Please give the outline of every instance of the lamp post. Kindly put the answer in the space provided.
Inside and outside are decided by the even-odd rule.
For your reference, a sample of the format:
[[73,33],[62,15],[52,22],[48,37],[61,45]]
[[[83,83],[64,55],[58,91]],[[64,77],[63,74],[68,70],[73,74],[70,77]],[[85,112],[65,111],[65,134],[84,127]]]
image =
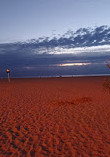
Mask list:
[[10,77],[9,76],[10,70],[8,68],[6,71],[8,74],[8,82],[10,82]]

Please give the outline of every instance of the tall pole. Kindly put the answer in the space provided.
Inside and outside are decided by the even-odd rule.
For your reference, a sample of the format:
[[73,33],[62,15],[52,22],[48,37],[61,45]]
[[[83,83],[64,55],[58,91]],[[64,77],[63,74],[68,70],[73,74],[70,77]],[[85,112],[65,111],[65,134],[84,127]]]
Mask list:
[[8,82],[10,82],[9,72],[8,75]]
[[10,70],[8,68],[6,71],[8,74],[8,82],[10,82],[10,75],[9,77]]

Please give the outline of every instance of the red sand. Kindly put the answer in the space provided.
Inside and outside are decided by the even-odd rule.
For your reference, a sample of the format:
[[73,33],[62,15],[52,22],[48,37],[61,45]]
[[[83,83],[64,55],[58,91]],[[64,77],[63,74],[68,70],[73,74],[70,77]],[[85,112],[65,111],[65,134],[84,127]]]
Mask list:
[[12,79],[10,83],[7,82],[7,80],[0,80],[0,157],[6,157],[10,156],[15,157],[45,157],[43,156],[52,157],[110,157],[110,93],[103,88],[103,83],[104,77],[83,77],[81,78],[64,78],[30,79]]

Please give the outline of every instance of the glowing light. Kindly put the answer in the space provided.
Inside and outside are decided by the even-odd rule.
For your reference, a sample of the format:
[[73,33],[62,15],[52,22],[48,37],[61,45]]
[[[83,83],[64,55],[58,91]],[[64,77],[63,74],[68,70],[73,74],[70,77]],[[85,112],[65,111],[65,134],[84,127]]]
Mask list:
[[66,63],[64,64],[59,64],[56,66],[77,66],[88,65],[92,63]]
[[5,71],[8,73],[10,73],[10,70],[8,69]]

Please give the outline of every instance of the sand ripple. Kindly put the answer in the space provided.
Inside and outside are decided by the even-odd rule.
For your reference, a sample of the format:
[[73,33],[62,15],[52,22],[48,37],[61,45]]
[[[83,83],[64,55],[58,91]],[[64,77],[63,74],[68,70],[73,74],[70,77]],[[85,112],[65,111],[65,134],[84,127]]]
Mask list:
[[82,78],[58,78],[54,79],[18,79],[12,80],[10,84],[6,80],[0,81],[0,157],[9,157],[7,156],[16,157],[45,157],[60,157],[58,156],[67,157],[109,157],[110,155],[110,96],[108,93],[104,93],[102,89],[102,78],[90,78],[86,79]]

